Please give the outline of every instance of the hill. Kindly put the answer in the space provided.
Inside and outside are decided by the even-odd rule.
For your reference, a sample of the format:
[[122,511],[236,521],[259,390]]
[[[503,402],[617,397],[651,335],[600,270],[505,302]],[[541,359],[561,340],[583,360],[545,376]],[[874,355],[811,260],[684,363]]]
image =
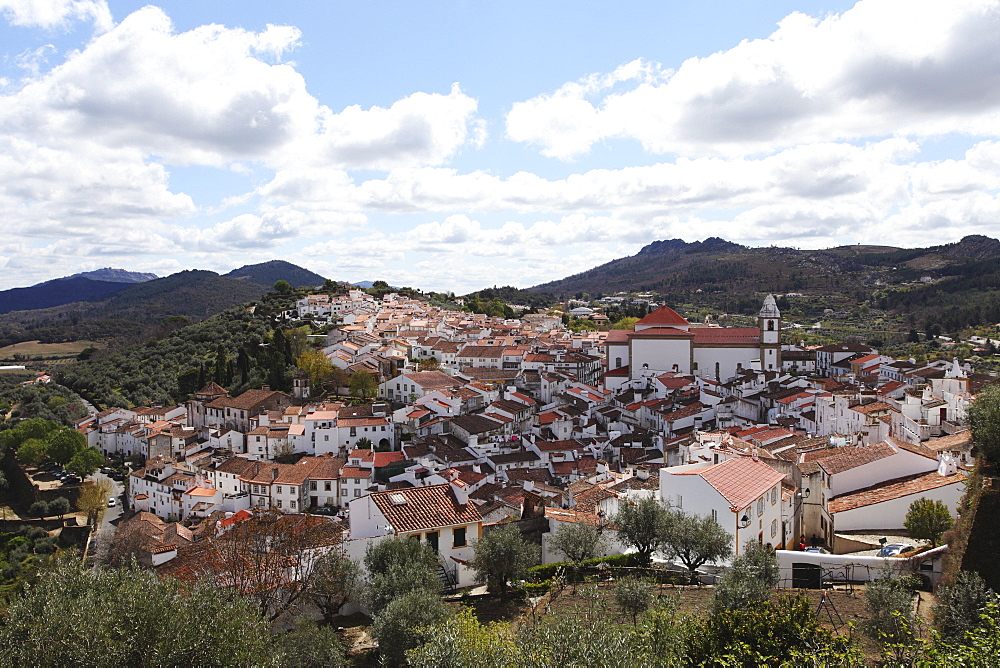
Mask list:
[[42,309],[10,312],[0,316],[0,344],[5,345],[26,340],[39,340],[43,342],[57,342],[83,339],[121,343],[135,342],[149,337],[165,336],[173,330],[190,322],[199,321],[233,306],[256,300],[268,291],[254,282],[221,276],[211,271],[190,270],[142,283],[117,284],[113,294]]
[[106,297],[126,287],[126,283],[95,280],[80,276],[54,280],[28,287],[0,291],[0,314],[24,310],[41,309],[76,302]]
[[82,272],[69,277],[82,277],[94,280],[121,283],[139,283],[157,279],[159,277],[155,274],[146,272],[134,272],[116,268],[109,267],[87,272]]
[[265,287],[269,289],[279,280],[285,280],[294,287],[317,287],[325,284],[325,278],[313,272],[288,262],[279,260],[273,260],[268,262],[240,267],[224,275],[226,277],[248,281]]
[[572,276],[527,289],[561,298],[587,294],[593,297],[617,293],[655,292],[671,303],[694,302],[737,313],[751,313],[763,293],[803,293],[813,297],[829,298],[825,305],[864,303],[906,317],[937,320],[948,332],[971,325],[1000,322],[1000,240],[974,234],[952,244],[920,248],[900,248],[884,246],[845,246],[815,251],[776,247],[751,248],[713,237],[692,244],[676,239],[652,242],[633,256],[621,258]]

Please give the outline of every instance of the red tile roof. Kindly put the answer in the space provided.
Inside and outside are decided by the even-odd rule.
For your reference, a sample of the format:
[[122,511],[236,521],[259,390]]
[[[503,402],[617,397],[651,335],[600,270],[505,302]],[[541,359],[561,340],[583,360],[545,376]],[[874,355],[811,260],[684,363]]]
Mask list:
[[459,526],[483,521],[475,503],[459,504],[450,489],[450,484],[443,484],[371,493],[371,499],[387,519],[397,533],[421,530],[447,526]]
[[669,307],[662,306],[657,309],[638,321],[636,325],[661,326],[688,325],[689,323],[685,318]]
[[753,502],[782,480],[785,476],[759,461],[746,457],[735,457],[708,467],[680,472],[673,475],[695,475],[702,478],[722,495],[734,509],[739,510]]
[[732,328],[710,327],[695,327],[690,330],[695,336],[695,344],[760,344],[760,328]]
[[903,477],[881,482],[875,485],[835,497],[829,501],[829,512],[834,513],[841,512],[921,493],[952,484],[965,482],[967,476],[964,471],[959,470],[952,476],[941,476],[935,471]]

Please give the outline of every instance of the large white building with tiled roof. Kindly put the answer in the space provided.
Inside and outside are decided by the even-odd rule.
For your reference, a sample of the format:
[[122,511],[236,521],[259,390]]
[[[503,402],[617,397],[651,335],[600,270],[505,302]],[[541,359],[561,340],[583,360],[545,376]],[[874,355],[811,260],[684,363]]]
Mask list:
[[607,364],[606,384],[611,390],[641,378],[653,378],[670,372],[722,380],[733,377],[742,369],[781,370],[780,336],[781,317],[773,296],[768,295],[758,317],[758,327],[742,328],[727,328],[695,325],[669,307],[662,306],[638,321],[632,330],[612,330],[605,341]]
[[712,465],[695,464],[660,469],[660,497],[662,501],[689,514],[713,517],[733,538],[733,554],[738,555],[748,540],[781,548],[788,537],[783,535],[783,503],[781,485],[784,475],[756,458],[737,456]]

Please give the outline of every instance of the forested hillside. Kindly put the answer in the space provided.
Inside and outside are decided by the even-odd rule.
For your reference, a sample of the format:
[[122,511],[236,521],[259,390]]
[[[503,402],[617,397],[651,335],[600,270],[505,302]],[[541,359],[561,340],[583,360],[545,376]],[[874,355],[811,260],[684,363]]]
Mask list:
[[290,390],[289,374],[293,359],[291,345],[270,317],[272,313],[288,306],[288,299],[272,293],[262,299],[256,308],[234,307],[202,322],[181,327],[164,338],[110,352],[101,352],[92,359],[66,366],[58,374],[59,382],[100,406],[124,406],[149,403],[171,403],[185,399],[209,381],[214,380],[235,394],[267,384],[276,390]]
[[114,284],[118,292],[100,301],[78,302],[52,308],[8,313],[0,317],[0,346],[27,340],[54,342],[85,339],[101,341],[112,341],[127,344],[148,338],[165,336],[178,327],[216,314],[230,307],[257,299],[266,291],[264,287],[252,282],[223,277],[208,271],[185,271],[163,278],[136,284]]
[[553,295],[558,298],[611,295],[620,292],[655,292],[665,303],[693,303],[733,313],[752,313],[763,294],[803,293],[813,298],[822,297],[844,304],[867,304],[915,323],[937,322],[945,331],[955,331],[967,327],[1000,322],[1000,240],[974,235],[952,244],[910,249],[880,246],[847,246],[821,250],[804,250],[776,247],[750,248],[716,238],[690,244],[678,239],[650,243],[633,256],[619,259],[573,276],[530,288],[531,292]]

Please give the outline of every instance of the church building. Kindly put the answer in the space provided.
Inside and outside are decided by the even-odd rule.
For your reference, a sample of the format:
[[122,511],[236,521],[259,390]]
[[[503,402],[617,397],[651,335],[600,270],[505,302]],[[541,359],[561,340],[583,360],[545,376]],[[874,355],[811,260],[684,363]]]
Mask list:
[[692,323],[667,306],[660,307],[637,322],[632,330],[611,330],[606,340],[606,361],[605,386],[612,391],[634,380],[655,377],[671,372],[725,381],[744,369],[781,370],[780,337],[781,316],[773,296],[768,294],[758,316],[758,327],[728,328]]

